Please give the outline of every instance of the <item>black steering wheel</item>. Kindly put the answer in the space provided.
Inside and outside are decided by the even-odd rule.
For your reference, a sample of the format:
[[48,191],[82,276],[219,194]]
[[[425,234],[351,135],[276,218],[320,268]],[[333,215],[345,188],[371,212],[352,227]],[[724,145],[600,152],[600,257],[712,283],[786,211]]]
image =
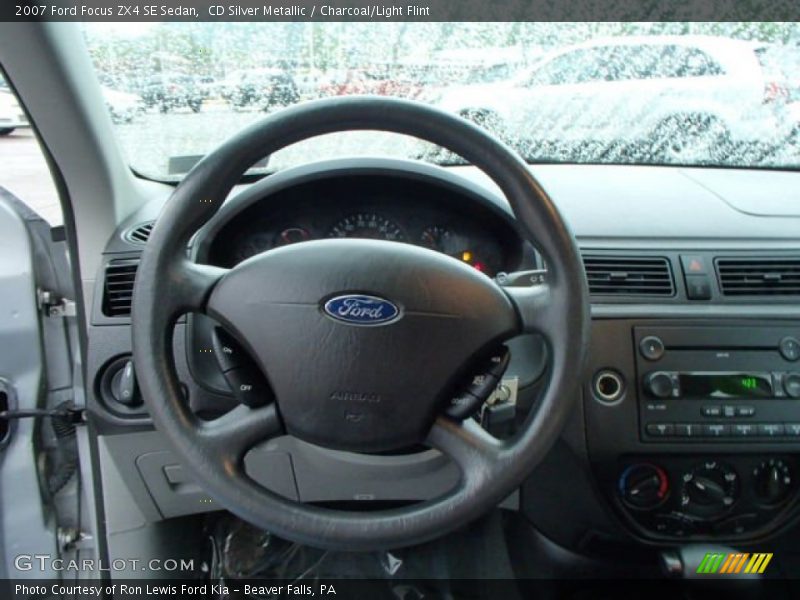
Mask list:
[[[466,120],[419,103],[386,98],[352,97],[320,100],[285,109],[240,132],[197,164],[175,191],[159,218],[142,255],[135,284],[132,321],[134,356],[141,390],[156,427],[171,441],[180,460],[215,500],[243,519],[291,540],[322,547],[355,550],[401,547],[430,540],[480,516],[519,486],[555,441],[572,408],[589,332],[588,290],[575,240],[552,202],[520,157],[490,134]],[[244,172],[256,161],[291,144],[317,135],[348,130],[379,130],[414,136],[452,150],[488,174],[504,192],[525,236],[537,245],[547,264],[547,283],[526,287],[502,287],[466,264],[434,251],[396,242],[350,239],[311,241],[264,252],[229,270],[193,263],[185,252],[191,236],[213,216]],[[337,510],[293,502],[260,486],[244,472],[244,455],[256,444],[285,433],[324,447],[364,452],[396,450],[424,443],[449,456],[460,469],[460,482],[444,496],[400,508],[363,512]],[[188,409],[176,371],[172,346],[174,323],[186,312],[208,313],[242,342],[269,381],[277,401],[257,409],[240,406],[213,421],[200,420]],[[540,332],[549,345],[550,369],[539,405],[514,437],[504,442],[489,435],[471,419],[459,420],[443,415],[455,382],[466,373],[471,362],[506,339],[525,332]]]

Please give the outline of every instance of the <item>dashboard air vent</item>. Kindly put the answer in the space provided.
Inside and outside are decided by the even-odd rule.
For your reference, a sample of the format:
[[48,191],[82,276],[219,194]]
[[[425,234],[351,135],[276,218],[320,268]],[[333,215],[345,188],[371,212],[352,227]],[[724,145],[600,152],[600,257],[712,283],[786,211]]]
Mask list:
[[674,295],[674,286],[669,261],[664,257],[596,255],[584,255],[583,259],[591,295],[646,296],[657,296],[661,297]]
[[119,317],[130,316],[133,290],[135,277],[139,261],[135,259],[111,260],[106,267],[105,273],[104,290],[102,310],[104,315],[110,317]]
[[149,221],[147,222],[141,223],[130,229],[125,233],[124,238],[129,242],[140,245],[144,245],[148,240],[155,223],[154,221]]
[[800,257],[777,257],[753,258],[719,258],[716,262],[717,271],[723,296],[753,296],[800,295]]

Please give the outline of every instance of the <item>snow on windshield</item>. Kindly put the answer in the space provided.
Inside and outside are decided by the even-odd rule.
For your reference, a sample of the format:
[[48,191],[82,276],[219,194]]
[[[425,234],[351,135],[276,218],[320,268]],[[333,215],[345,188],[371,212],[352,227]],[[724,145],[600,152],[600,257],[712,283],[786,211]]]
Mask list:
[[[180,178],[201,157],[239,129],[282,107],[316,98],[356,94],[395,96],[426,102],[461,115],[493,131],[531,162],[676,164],[793,168],[800,166],[800,23],[291,23],[183,23],[85,24],[84,32],[106,106],[131,166],[144,175],[161,179]],[[253,169],[272,170],[317,159],[354,155],[409,157],[441,163],[460,162],[456,155],[409,138],[379,132],[350,132],[311,139],[258,162]]]

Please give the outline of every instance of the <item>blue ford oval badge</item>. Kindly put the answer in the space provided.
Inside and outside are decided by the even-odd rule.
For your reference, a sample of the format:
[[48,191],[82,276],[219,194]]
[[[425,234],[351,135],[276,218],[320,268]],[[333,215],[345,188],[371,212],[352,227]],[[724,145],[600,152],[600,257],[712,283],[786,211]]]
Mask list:
[[353,325],[380,325],[396,320],[400,314],[400,310],[398,306],[387,300],[375,296],[355,294],[348,294],[334,297],[328,300],[324,305],[323,309],[325,313],[334,319]]

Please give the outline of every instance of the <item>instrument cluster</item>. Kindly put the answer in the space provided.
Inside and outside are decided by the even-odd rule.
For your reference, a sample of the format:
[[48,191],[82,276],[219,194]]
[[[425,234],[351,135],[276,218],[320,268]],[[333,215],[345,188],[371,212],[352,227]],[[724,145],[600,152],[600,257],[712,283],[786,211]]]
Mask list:
[[283,246],[326,238],[362,238],[412,244],[440,252],[468,264],[491,277],[502,271],[519,269],[522,253],[522,241],[510,221],[483,206],[472,205],[469,198],[462,198],[460,207],[453,198],[427,197],[416,190],[412,196],[399,189],[393,192],[366,189],[356,196],[336,189],[334,184],[324,197],[299,189],[294,193],[283,192],[279,197],[266,198],[239,214],[217,233],[211,245],[209,262],[229,268],[258,254]]

